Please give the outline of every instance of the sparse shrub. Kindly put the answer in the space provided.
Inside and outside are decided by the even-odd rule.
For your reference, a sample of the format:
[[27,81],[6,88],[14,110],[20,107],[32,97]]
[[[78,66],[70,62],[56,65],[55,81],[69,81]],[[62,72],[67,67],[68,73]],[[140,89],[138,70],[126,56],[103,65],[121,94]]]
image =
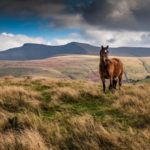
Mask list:
[[7,75],[9,76],[5,76],[3,77],[5,81],[10,81],[15,78],[11,75]]

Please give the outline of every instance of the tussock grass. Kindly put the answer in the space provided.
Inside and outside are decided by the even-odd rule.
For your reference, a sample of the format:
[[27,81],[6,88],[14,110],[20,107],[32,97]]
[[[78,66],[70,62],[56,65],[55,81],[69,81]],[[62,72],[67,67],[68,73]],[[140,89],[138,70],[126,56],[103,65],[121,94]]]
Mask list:
[[16,150],[29,150],[27,149],[36,150],[36,149],[43,150],[48,150],[48,149],[45,144],[42,137],[41,136],[37,131],[31,130],[25,129],[27,130],[25,130],[21,133],[18,134],[14,132],[9,132],[6,134],[5,135],[3,134],[0,135],[0,146],[1,150],[7,150],[5,149]]
[[150,93],[150,85],[145,83],[129,84],[124,85],[121,91],[118,91],[113,94],[108,92],[105,94],[102,93],[102,88],[97,84],[92,82],[65,80],[43,78],[14,78],[14,77],[8,80],[4,78],[0,79],[0,149],[5,150],[11,149],[12,150],[63,150],[61,149],[70,150],[113,150],[128,149],[134,150],[141,149],[148,150],[150,146]]
[[0,87],[0,106],[5,109],[13,112],[18,111],[26,107],[27,109],[30,105],[31,107],[37,104],[36,99],[40,97],[37,92],[33,91],[31,91],[27,90],[22,87],[12,86],[2,86],[4,87]]

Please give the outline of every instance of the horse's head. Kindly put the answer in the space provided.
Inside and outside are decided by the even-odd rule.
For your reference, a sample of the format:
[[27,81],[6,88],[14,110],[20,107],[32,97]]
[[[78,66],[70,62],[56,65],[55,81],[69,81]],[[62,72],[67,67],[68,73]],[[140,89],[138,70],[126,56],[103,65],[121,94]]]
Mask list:
[[104,47],[102,46],[101,45],[100,56],[100,57],[105,59],[108,58],[109,51],[108,50],[109,46]]

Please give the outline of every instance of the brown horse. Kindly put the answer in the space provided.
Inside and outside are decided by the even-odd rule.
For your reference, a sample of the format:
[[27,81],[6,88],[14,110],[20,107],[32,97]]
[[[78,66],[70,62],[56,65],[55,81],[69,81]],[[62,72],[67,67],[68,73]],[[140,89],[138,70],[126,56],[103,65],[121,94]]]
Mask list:
[[109,52],[108,50],[109,46],[105,47],[102,46],[100,52],[100,58],[99,71],[100,77],[102,81],[103,87],[103,92],[106,92],[105,79],[109,79],[110,80],[110,84],[109,89],[110,91],[114,91],[116,88],[116,86],[119,79],[119,90],[122,84],[122,78],[124,70],[123,68],[123,64],[119,59],[115,58],[109,59],[108,56]]

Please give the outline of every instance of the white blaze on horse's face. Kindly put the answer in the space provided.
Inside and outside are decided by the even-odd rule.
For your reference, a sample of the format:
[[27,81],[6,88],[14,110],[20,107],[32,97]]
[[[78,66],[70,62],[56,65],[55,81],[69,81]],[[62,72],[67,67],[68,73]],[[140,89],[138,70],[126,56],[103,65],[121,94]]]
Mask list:
[[104,57],[107,58],[108,58],[108,53],[109,53],[107,49],[104,51]]
[[108,53],[108,50],[105,50],[105,53]]
[[108,58],[109,50],[108,52],[108,47],[102,47],[101,51],[100,52],[100,56],[104,58]]

